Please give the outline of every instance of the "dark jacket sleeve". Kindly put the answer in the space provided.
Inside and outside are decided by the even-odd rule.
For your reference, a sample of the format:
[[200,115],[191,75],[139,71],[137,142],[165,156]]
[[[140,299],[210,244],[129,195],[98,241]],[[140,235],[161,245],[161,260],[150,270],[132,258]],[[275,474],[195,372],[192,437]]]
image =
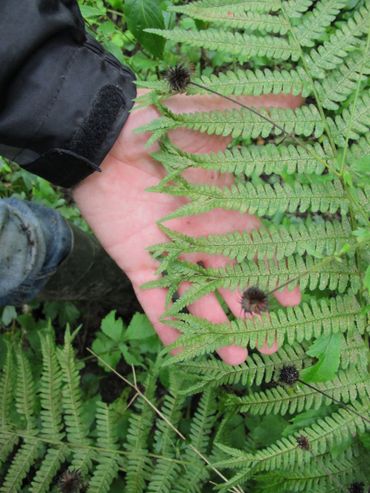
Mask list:
[[22,166],[29,171],[43,177],[57,185],[71,187],[97,169],[112,146],[127,118],[136,94],[134,76],[130,70],[122,66],[115,57],[108,53],[90,36],[85,32],[84,23],[75,0],[0,0],[0,154]]

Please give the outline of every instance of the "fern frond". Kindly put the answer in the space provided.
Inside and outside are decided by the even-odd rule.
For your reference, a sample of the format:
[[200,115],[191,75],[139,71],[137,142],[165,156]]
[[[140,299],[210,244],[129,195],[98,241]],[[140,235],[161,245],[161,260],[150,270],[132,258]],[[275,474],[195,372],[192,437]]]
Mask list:
[[363,60],[364,55],[360,51],[356,51],[347,58],[344,63],[340,65],[339,69],[328,73],[327,77],[321,82],[317,84],[318,94],[320,95],[323,107],[331,110],[335,110],[339,109],[341,103],[347,99],[355,90],[359,81],[366,81],[368,76],[370,75],[370,62],[367,60]]
[[301,17],[301,21],[298,26],[294,28],[294,32],[301,46],[308,47],[314,47],[314,41],[322,37],[325,33],[327,29],[332,23],[342,8],[346,6],[346,0],[320,0],[311,11]]
[[[207,88],[221,93],[225,95],[232,96],[272,94],[286,94],[301,95],[305,97],[311,94],[312,90],[312,81],[301,67],[297,67],[294,69],[271,69],[267,68],[251,70],[237,69],[234,71],[221,72],[217,75],[213,74],[197,77],[193,77],[192,80],[195,84],[203,85]],[[138,83],[144,87],[155,89],[157,93],[167,94],[169,89],[168,85],[166,81],[147,81]],[[195,85],[189,85],[187,89],[187,94],[210,94],[207,90]]]
[[62,407],[62,372],[58,362],[56,351],[55,343],[50,334],[44,335],[40,334],[43,367],[40,384],[39,391],[41,402],[41,410],[40,414],[42,423],[42,432],[45,437],[55,441],[59,441],[63,438]]
[[[191,378],[191,384],[181,389],[181,393],[187,395],[199,392],[206,388],[228,385],[240,385],[244,387],[254,385],[259,385],[263,382],[268,383],[272,381],[276,372],[286,365],[294,365],[298,370],[310,365],[311,359],[306,356],[306,343],[288,343],[278,349],[279,351],[268,356],[258,353],[252,353],[244,363],[240,365],[232,366],[212,358],[186,361],[177,365],[181,373]],[[358,371],[366,373],[366,359],[367,349],[361,336],[357,334],[352,337],[347,338],[346,342],[342,345],[340,365],[341,369],[358,368]]]
[[[148,441],[153,424],[155,415],[153,410],[146,401],[140,400],[136,407],[138,412],[131,415],[127,436],[127,440],[125,445],[127,453],[126,493],[141,493],[145,491],[146,484],[152,473],[152,463],[148,455]],[[149,374],[145,387],[145,395],[150,402],[155,402],[155,392],[156,374]]]
[[367,134],[363,136],[353,144],[349,147],[347,155],[347,160],[349,164],[350,168],[351,166],[351,161],[356,160],[370,154],[370,133],[367,133]]
[[241,62],[255,56],[265,56],[271,59],[282,60],[291,60],[296,61],[299,57],[299,50],[291,46],[287,40],[281,37],[268,35],[258,36],[251,34],[223,31],[215,29],[209,29],[202,31],[192,31],[178,28],[172,30],[152,29],[146,29],[147,32],[161,36],[166,39],[187,44],[194,47],[201,47],[205,49],[213,50],[238,56]]
[[338,146],[343,147],[345,146],[347,136],[352,140],[358,140],[360,136],[368,133],[370,128],[370,90],[363,92],[357,103],[353,113],[351,108],[345,108],[342,113],[337,115],[334,120],[328,119],[329,125]]
[[[325,167],[324,163],[328,158],[328,145],[308,144],[304,148],[292,145],[283,145],[267,144],[263,146],[253,145],[207,154],[194,154],[185,152],[166,142],[162,142],[160,151],[153,153],[153,157],[164,165],[169,170],[180,170],[192,167],[198,167],[204,169],[213,169],[225,173],[231,173],[248,176],[274,173],[280,175],[284,173],[292,174],[296,173],[321,175]],[[320,161],[313,157],[313,153],[321,157]]]
[[312,493],[336,493],[338,490],[338,485],[345,487],[353,480],[357,477],[361,469],[360,461],[348,459],[345,455],[333,458],[331,454],[325,454],[321,457],[316,459],[313,464],[306,464],[292,471],[276,471],[258,476],[254,478],[257,482],[257,493],[271,493],[302,492],[306,491]]
[[283,7],[285,12],[289,18],[301,18],[304,13],[309,9],[314,2],[314,0],[288,0],[280,5],[282,9]]
[[[190,444],[200,453],[206,455],[208,451],[210,442],[210,435],[215,423],[216,414],[215,396],[213,390],[206,390],[203,394],[198,406],[197,410],[192,420],[189,437]],[[193,450],[187,448],[184,455],[186,466],[185,471],[174,486],[173,493],[198,493],[202,484],[208,480],[210,473],[199,456],[195,454]]]
[[[175,451],[176,435],[173,429],[162,419],[157,420],[157,427],[154,436],[154,450],[156,454],[161,454],[164,458],[159,458],[156,462],[150,482],[147,489],[147,493],[172,493],[174,485],[181,471],[181,464],[173,459],[176,455]],[[173,386],[172,393],[167,394],[161,408],[161,412],[165,417],[173,426],[177,427],[181,418],[181,411],[185,397],[178,395],[176,386]]]
[[228,210],[233,210],[243,213],[255,214],[259,216],[271,216],[279,212],[327,212],[333,214],[338,211],[343,215],[348,212],[349,202],[347,195],[339,181],[335,180],[333,182],[319,183],[312,185],[302,185],[297,182],[291,186],[287,184],[283,186],[278,183],[272,185],[265,183],[255,184],[251,182],[241,183],[222,188],[208,185],[193,185],[184,181],[171,185],[153,187],[152,190],[176,196],[187,197],[193,201],[180,207],[174,212],[167,215],[162,221],[166,221],[173,218],[194,215],[220,208]]
[[262,346],[266,341],[271,346],[275,339],[281,347],[285,339],[290,345],[295,341],[309,340],[324,334],[350,332],[364,333],[366,326],[366,318],[362,313],[356,298],[349,296],[317,301],[313,300],[309,303],[303,303],[299,306],[288,308],[284,310],[280,309],[267,315],[263,314],[259,319],[255,317],[250,320],[237,319],[226,324],[213,324],[209,321],[186,314],[178,314],[176,320],[167,320],[168,324],[180,330],[183,335],[176,341],[176,346],[184,347],[182,352],[171,358],[167,364],[172,364],[212,352],[221,347],[234,344],[244,347],[249,346],[253,348],[257,346]]
[[17,377],[16,400],[16,407],[17,411],[25,423],[27,431],[34,431],[36,427],[36,418],[35,414],[36,408],[36,394],[35,383],[32,374],[30,363],[24,352],[18,350],[16,354],[17,366]]
[[253,384],[259,385],[263,382],[271,382],[275,373],[277,367],[282,367],[286,361],[295,365],[299,370],[302,366],[302,362],[305,358],[305,352],[303,346],[296,344],[293,346],[287,345],[274,354],[267,356],[257,353],[250,354],[247,360],[242,365],[232,366],[221,361],[213,359],[206,359],[186,361],[177,365],[179,370],[185,374],[198,380],[190,386],[184,388],[180,391],[186,395],[199,392],[205,388],[214,387],[218,387],[224,385],[236,385],[249,386]]
[[49,448],[32,482],[30,492],[33,493],[50,493],[50,487],[58,471],[65,460],[67,451],[65,447],[61,447],[57,448]]
[[[58,349],[57,356],[62,370],[63,392],[63,405],[65,425],[68,441],[76,447],[73,454],[72,467],[81,471],[84,476],[91,469],[93,453],[92,450],[87,449],[91,442],[88,436],[89,430],[83,411],[83,403],[80,385],[80,376],[72,344],[72,337],[68,329],[65,336],[65,343],[63,348]],[[81,446],[86,448],[80,448]]]
[[199,0],[201,1],[196,1],[189,4],[172,7],[171,10],[180,13],[182,13],[195,18],[202,18],[213,13],[217,15],[224,15],[230,12],[232,15],[240,14],[247,12],[275,12],[279,10],[281,5],[281,0]]
[[[10,465],[0,489],[0,493],[16,493],[21,492],[21,489],[23,481],[38,458],[42,455],[44,448],[42,442],[36,439],[27,439],[18,450]],[[22,362],[20,358],[18,362]]]
[[[228,488],[237,481],[246,480],[253,473],[264,471],[272,471],[288,469],[301,466],[312,460],[312,456],[325,453],[333,446],[350,443],[356,433],[363,433],[366,427],[364,420],[359,416],[346,409],[341,409],[327,417],[318,419],[314,425],[304,428],[298,433],[279,440],[271,446],[258,451],[253,454],[219,444],[216,445],[231,457],[215,464],[216,467],[223,468],[242,469],[241,473],[232,478],[224,487]],[[296,438],[302,434],[307,437],[310,444],[310,453],[297,447]],[[353,407],[360,415],[367,415],[368,411],[367,407],[354,402]]]
[[191,287],[166,311],[164,316],[174,315],[185,307],[192,304],[195,300],[216,289],[223,288],[234,290],[238,289],[241,293],[247,286],[259,286],[261,290],[270,291],[281,285],[298,285],[303,290],[328,289],[340,293],[344,293],[348,287],[353,294],[359,290],[361,283],[359,274],[354,259],[348,258],[341,263],[329,258],[324,262],[313,257],[303,258],[297,255],[293,255],[279,262],[267,261],[259,265],[254,262],[245,262],[241,264],[228,265],[224,268],[216,269],[198,269],[191,263],[179,261],[173,266],[173,270],[168,280],[170,284],[179,286],[181,282],[187,281],[192,283]]
[[97,421],[97,446],[101,447],[102,451],[97,458],[98,464],[89,483],[87,493],[108,493],[115,478],[117,477],[119,469],[119,454],[112,452],[118,448],[117,442],[118,436],[117,425],[111,409],[105,404],[100,401],[97,405],[96,419]]
[[[0,381],[0,431],[8,428],[10,420],[10,415],[12,404],[13,397],[14,379],[14,361],[13,350],[9,344],[6,349],[7,349],[5,361]],[[1,460],[1,453],[0,455],[0,462]]]
[[309,220],[304,222],[287,226],[270,224],[266,227],[250,232],[235,232],[222,235],[214,235],[195,237],[191,237],[169,229],[160,224],[160,229],[170,238],[171,242],[159,244],[151,247],[150,251],[157,256],[167,253],[168,257],[164,258],[164,264],[168,258],[178,257],[182,254],[189,253],[206,253],[210,255],[222,255],[241,262],[246,259],[250,260],[257,259],[275,259],[280,260],[293,254],[303,255],[307,253],[314,256],[332,255],[341,249],[345,243],[353,244],[354,240],[351,236],[351,229],[348,221],[344,218],[343,221],[323,222],[313,222]]
[[316,383],[315,387],[321,391],[325,392],[327,397],[305,385],[296,385],[293,389],[280,386],[262,391],[255,391],[244,397],[238,397],[230,394],[227,399],[226,404],[233,412],[249,413],[253,415],[276,414],[284,415],[298,413],[312,408],[318,409],[322,406],[328,406],[333,403],[331,397],[345,403],[358,399],[365,399],[370,396],[370,381],[367,373],[360,373],[356,370],[340,371],[337,376],[329,382]]
[[325,78],[327,71],[332,70],[341,64],[349,52],[359,46],[361,36],[367,33],[370,13],[367,4],[360,9],[355,11],[351,17],[330,35],[329,39],[316,49],[312,49],[310,53],[306,58],[306,62],[311,73],[316,77],[321,79]]
[[226,28],[241,29],[248,31],[257,31],[283,35],[287,33],[289,29],[289,24],[281,17],[277,15],[271,15],[267,13],[263,13],[256,11],[241,11],[236,13],[232,11],[232,7],[231,4],[229,10],[226,12],[220,11],[220,9],[202,9],[198,8],[186,9],[186,6],[174,6],[169,10],[180,13],[184,13],[184,10],[188,10],[187,15],[193,18],[216,24],[222,29]]
[[[266,138],[270,135],[281,135],[282,131],[270,121],[283,128],[287,133],[299,136],[310,136],[321,137],[324,129],[322,119],[315,105],[306,105],[294,110],[290,109],[273,108],[268,112],[264,109],[259,110],[259,115],[244,109],[239,110],[234,109],[221,112],[219,111],[188,113],[175,114],[166,110],[166,115],[142,127],[139,131],[149,131],[154,133],[148,142],[152,142],[169,131],[178,128],[186,128],[210,135],[216,135],[258,139],[258,137]],[[261,118],[260,114],[269,119],[268,121]]]

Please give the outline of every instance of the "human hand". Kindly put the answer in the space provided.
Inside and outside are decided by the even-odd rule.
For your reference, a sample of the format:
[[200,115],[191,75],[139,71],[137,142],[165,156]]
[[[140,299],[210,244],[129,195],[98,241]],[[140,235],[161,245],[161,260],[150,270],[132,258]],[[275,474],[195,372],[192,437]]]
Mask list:
[[[138,299],[162,341],[166,345],[173,343],[179,335],[178,331],[160,322],[160,317],[165,310],[166,290],[161,288],[145,290],[140,286],[156,278],[157,263],[147,251],[149,246],[166,241],[166,237],[158,228],[157,221],[175,210],[187,201],[183,198],[145,191],[156,184],[165,176],[164,168],[149,155],[156,149],[156,144],[149,149],[145,147],[149,134],[138,134],[133,131],[160,116],[153,106],[132,112],[115,144],[101,165],[103,173],[93,173],[73,190],[74,198],[82,213],[104,248],[131,280]],[[214,210],[205,214],[173,220],[166,224],[173,229],[194,236],[227,233],[233,231],[250,231],[259,227],[260,223],[257,217],[232,211]],[[183,150],[194,153],[216,152],[226,148],[229,138],[205,135],[185,129],[176,129],[170,133],[170,139]],[[179,113],[232,108],[236,106],[216,96],[196,96],[174,95],[166,103],[173,112]],[[227,318],[215,295],[209,294],[188,307],[190,313],[217,323],[227,322]],[[295,108],[303,101],[299,96],[266,96],[238,98],[245,103],[255,107],[278,107]],[[184,172],[185,178],[194,183],[209,183],[220,186],[229,186],[233,180],[232,176],[204,170],[192,169]],[[235,346],[219,348],[218,354],[229,364],[241,364],[248,355],[247,349]],[[240,299],[241,293],[224,289],[220,293],[236,317],[241,317]],[[192,261],[202,261],[209,269],[224,266],[230,259],[202,254],[185,257]],[[286,290],[273,294],[283,306],[291,306],[300,303],[300,291],[296,288],[292,291]],[[277,350],[276,344],[268,348],[266,344],[258,350],[268,355]],[[180,293],[186,289],[185,285],[180,288]]]

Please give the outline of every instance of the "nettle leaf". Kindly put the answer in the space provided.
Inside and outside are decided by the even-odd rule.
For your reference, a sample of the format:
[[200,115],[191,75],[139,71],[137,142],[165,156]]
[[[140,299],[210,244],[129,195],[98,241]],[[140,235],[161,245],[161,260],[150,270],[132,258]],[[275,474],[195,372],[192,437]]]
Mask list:
[[325,335],[318,338],[311,347],[307,351],[307,355],[318,358],[318,361],[312,366],[301,371],[301,378],[306,382],[320,382],[333,379],[335,377],[339,367],[341,347],[343,340],[343,336],[337,332],[336,334]]
[[127,24],[129,29],[139,41],[145,49],[147,49],[150,53],[159,58],[162,56],[165,44],[165,40],[155,34],[150,33],[145,30],[148,28],[165,29],[165,24],[163,14],[160,4],[157,0],[125,0],[125,11]]

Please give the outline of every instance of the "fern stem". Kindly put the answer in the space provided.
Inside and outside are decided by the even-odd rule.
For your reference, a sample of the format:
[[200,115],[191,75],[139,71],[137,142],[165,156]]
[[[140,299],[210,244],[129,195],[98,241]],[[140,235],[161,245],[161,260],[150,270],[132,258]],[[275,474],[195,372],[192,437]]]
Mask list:
[[[174,432],[178,435],[180,439],[184,441],[188,447],[206,463],[226,484],[229,480],[214,466],[211,463],[200,451],[191,444],[187,443],[187,439],[171,422],[145,395],[137,385],[131,382],[118,372],[112,367],[103,359],[92,350],[89,348],[86,349],[98,360],[112,372],[137,392],[140,396],[155,412]],[[239,489],[234,489],[235,493],[245,493],[241,488]],[[135,374],[134,367],[132,372]]]
[[[299,146],[303,148],[308,151],[308,153],[324,166],[326,168],[330,170],[329,164],[324,160],[310,148],[307,147],[304,142],[303,142],[294,135],[286,131],[284,127],[276,123],[271,119],[264,115],[254,108],[247,105],[241,102],[236,99],[221,93],[196,82],[190,81],[189,84],[221,97],[233,103],[238,105],[243,108],[258,116],[281,131],[285,136],[290,138]],[[338,174],[335,170],[331,170],[335,173]]]

